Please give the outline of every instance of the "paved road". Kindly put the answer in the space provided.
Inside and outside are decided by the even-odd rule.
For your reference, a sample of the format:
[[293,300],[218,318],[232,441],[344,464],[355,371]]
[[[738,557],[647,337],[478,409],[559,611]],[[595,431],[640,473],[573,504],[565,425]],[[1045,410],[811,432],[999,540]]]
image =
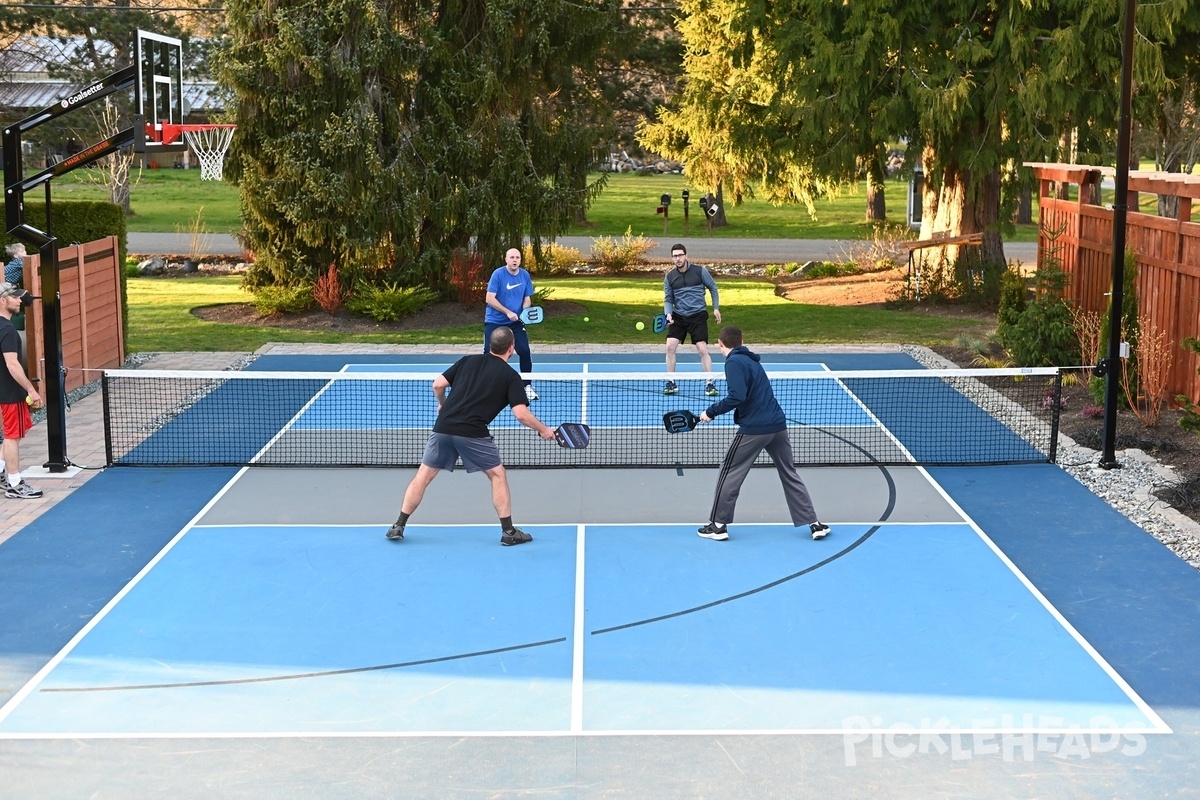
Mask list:
[[[801,263],[824,260],[844,260],[851,242],[836,240],[751,239],[709,239],[702,237],[683,238],[693,259],[698,263],[709,261],[737,261],[749,263]],[[128,252],[137,255],[181,255],[190,252],[191,237],[187,234],[167,233],[128,233]],[[206,243],[205,252],[215,255],[237,255],[243,252],[234,238],[226,235],[211,235]],[[1005,258],[1027,264],[1036,263],[1036,243],[1005,243]],[[592,236],[565,236],[557,240],[564,245],[576,248],[586,254],[591,251]],[[669,261],[669,249],[676,240],[658,242],[648,255],[651,259]]]

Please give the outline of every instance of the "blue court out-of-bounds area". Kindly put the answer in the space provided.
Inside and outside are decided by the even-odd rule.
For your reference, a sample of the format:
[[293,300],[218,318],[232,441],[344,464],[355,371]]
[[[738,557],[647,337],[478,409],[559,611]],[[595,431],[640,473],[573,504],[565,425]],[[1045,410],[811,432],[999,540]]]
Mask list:
[[412,527],[402,548],[388,548],[376,526],[228,526],[192,528],[0,722],[0,734],[493,733],[564,733],[745,731],[826,732],[843,730],[854,720],[963,730],[1101,728],[1131,732],[1162,732],[1162,722],[1011,570],[969,525],[842,525],[837,548],[797,545],[791,525],[755,526],[732,548],[681,535],[679,525],[533,526],[536,547],[500,552],[491,547],[495,526]]

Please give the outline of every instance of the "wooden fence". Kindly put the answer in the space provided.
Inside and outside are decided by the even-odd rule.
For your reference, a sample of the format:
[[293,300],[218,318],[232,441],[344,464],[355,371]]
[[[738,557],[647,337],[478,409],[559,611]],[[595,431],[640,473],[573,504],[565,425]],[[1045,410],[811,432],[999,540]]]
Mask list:
[[[1192,221],[1193,200],[1200,197],[1200,176],[1136,171],[1129,174],[1127,205],[1126,248],[1135,254],[1137,266],[1137,299],[1140,313],[1167,338],[1173,358],[1168,384],[1168,398],[1182,394],[1200,403],[1200,356],[1180,344],[1185,338],[1200,338],[1200,223]],[[1027,163],[1039,181],[1040,223],[1038,264],[1048,255],[1056,258],[1070,278],[1068,294],[1080,308],[1103,313],[1108,305],[1112,274],[1113,210],[1097,203],[1101,180],[1114,174],[1112,168],[1065,164]],[[1170,218],[1138,212],[1138,193],[1178,197],[1178,216]]]
[[[117,236],[59,249],[59,269],[63,363],[66,368],[65,387],[69,392],[99,378],[99,373],[87,371],[121,367],[126,359],[120,288],[120,260]],[[30,376],[37,378],[39,388],[44,386],[44,369],[41,306],[40,300],[26,312],[26,362]],[[42,295],[38,272],[39,256],[32,254],[24,261],[24,285],[35,296]]]

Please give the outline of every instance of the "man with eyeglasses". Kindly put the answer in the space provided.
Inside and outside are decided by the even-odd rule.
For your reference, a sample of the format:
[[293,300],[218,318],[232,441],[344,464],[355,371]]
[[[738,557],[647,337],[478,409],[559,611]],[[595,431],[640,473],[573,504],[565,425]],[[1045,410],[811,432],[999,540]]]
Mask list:
[[[667,322],[666,363],[668,376],[674,376],[678,346],[690,336],[699,354],[703,371],[712,372],[712,361],[708,349],[708,316],[705,290],[711,295],[714,320],[721,323],[718,288],[709,271],[703,266],[690,264],[684,244],[674,244],[671,249],[673,267],[664,277],[664,309]],[[673,377],[669,377],[662,393],[668,395],[676,394],[679,388]],[[707,380],[704,394],[717,397],[718,391],[713,380]]]

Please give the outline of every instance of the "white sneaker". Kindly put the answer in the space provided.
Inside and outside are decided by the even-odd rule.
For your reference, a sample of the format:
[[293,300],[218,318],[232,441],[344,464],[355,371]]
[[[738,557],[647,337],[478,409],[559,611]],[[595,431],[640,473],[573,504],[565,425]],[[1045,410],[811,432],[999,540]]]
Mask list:
[[538,400],[538,396],[536,392],[531,385],[525,385],[525,394],[527,398],[530,402]]
[[35,499],[43,496],[43,492],[31,486],[23,480],[15,485],[9,485],[5,492],[6,498],[23,499]]
[[6,472],[0,472],[0,491],[5,491],[9,489],[10,485]]

